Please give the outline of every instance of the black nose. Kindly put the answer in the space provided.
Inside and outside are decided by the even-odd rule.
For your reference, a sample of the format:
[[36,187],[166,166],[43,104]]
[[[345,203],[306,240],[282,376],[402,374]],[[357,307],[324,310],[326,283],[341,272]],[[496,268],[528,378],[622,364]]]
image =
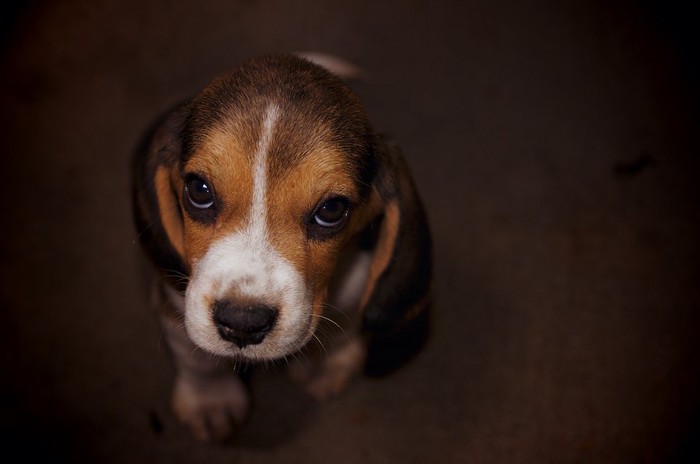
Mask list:
[[277,308],[265,305],[237,304],[228,300],[217,300],[214,305],[213,318],[219,333],[223,339],[233,342],[240,348],[261,343],[274,324],[277,316]]

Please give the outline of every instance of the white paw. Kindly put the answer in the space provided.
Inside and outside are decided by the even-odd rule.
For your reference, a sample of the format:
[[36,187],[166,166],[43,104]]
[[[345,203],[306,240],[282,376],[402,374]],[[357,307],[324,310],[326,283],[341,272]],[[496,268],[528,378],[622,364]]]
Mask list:
[[325,366],[320,373],[316,375],[309,381],[305,384],[305,390],[312,396],[319,400],[323,400],[341,393],[346,387],[354,375],[354,370],[350,370],[339,366]]
[[232,435],[238,425],[243,422],[249,412],[249,396],[246,388],[242,382],[236,375],[205,380],[192,380],[180,377],[176,381],[173,394],[173,408],[176,415],[181,422],[187,425],[198,439],[203,441],[222,440]]

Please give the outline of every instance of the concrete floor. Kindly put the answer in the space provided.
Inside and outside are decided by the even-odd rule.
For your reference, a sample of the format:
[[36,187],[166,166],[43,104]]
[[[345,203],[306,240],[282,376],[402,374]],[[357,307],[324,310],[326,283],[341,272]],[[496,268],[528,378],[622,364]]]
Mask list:
[[[2,448],[54,462],[146,463],[402,463],[445,462],[510,463],[633,463],[700,462],[698,327],[700,304],[700,194],[694,60],[697,54],[677,41],[687,37],[683,12],[602,1],[465,1],[461,2],[373,1],[90,1],[40,1],[5,16],[0,95],[2,172],[0,273],[2,367]],[[278,371],[259,371],[251,378],[257,407],[251,419],[231,445],[200,445],[175,420],[167,402],[173,374],[156,320],[144,295],[128,195],[128,159],[139,136],[153,116],[244,58],[268,51],[327,51],[362,66],[368,73],[356,86],[377,126],[401,142],[427,205],[436,241],[436,299],[430,339],[422,352],[391,376],[359,378],[343,396],[320,405],[308,398]]]

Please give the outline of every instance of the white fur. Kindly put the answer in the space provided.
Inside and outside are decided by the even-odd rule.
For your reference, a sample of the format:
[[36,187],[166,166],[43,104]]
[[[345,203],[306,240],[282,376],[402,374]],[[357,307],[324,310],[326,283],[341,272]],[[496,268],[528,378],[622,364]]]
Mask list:
[[362,292],[366,285],[372,258],[372,254],[368,251],[354,251],[354,255],[348,259],[346,266],[337,277],[339,282],[335,284],[334,293],[330,295],[329,303],[340,310],[346,312],[354,310],[359,306]]
[[[266,198],[267,188],[267,153],[280,112],[278,107],[273,104],[268,107],[254,160],[253,175],[253,198],[246,224],[239,230],[212,243],[202,259],[195,264],[185,301],[185,323],[188,334],[197,345],[214,354],[252,359],[272,359],[282,357],[299,348],[312,336],[312,294],[306,287],[303,277],[273,246],[269,241]],[[211,304],[218,299],[226,298],[234,289],[236,294],[279,308],[278,318],[273,329],[260,344],[247,346],[241,349],[220,337],[212,319]]]

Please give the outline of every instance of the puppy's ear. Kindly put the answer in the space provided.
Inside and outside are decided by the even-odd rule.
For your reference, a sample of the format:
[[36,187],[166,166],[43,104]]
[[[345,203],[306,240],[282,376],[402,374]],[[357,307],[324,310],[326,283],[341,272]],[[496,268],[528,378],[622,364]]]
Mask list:
[[182,104],[169,112],[158,121],[146,135],[133,160],[132,171],[132,194],[134,218],[141,243],[150,258],[163,274],[171,278],[173,283],[182,283],[184,279],[175,276],[184,277],[189,273],[184,259],[183,220],[179,199],[182,188],[182,181],[179,174],[182,145],[182,127],[187,104]]
[[373,333],[386,333],[398,329],[401,325],[419,314],[429,302],[432,273],[432,242],[427,218],[406,163],[397,147],[390,146],[381,142],[379,153],[379,168],[374,187],[381,200],[383,212],[372,226],[376,228],[377,237],[367,283],[362,300],[364,328]]

